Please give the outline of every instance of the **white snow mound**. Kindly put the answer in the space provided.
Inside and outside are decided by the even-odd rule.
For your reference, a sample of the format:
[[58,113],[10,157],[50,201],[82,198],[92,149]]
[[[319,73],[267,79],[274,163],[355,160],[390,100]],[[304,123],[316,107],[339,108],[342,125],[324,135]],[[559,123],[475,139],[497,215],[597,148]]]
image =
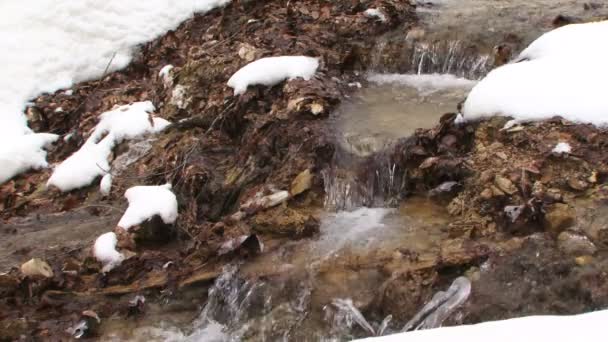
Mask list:
[[[110,0],[37,0],[34,5],[27,5],[17,0],[2,0],[0,4],[0,99],[0,147],[0,184],[19,173],[46,166],[45,155],[39,144],[32,141],[47,140],[48,136],[23,138],[22,146],[15,146],[17,137],[32,134],[23,112],[28,101],[43,93],[71,87],[75,83],[100,77],[110,62],[109,72],[126,67],[130,62],[137,45],[152,40],[177,26],[197,12],[205,12],[229,2],[231,0],[182,0],[178,1],[158,0],[136,1]],[[70,95],[72,91],[66,91],[66,95]]]
[[277,57],[268,57],[257,60],[246,65],[239,70],[228,80],[227,85],[234,89],[234,95],[244,94],[248,86],[253,85],[260,85],[273,86],[287,79],[291,80],[300,77],[308,81],[314,75],[318,67],[319,63],[317,58],[302,56],[281,56]]
[[176,221],[178,214],[178,205],[176,197],[171,190],[171,184],[167,184],[158,186],[137,186],[130,188],[125,192],[125,196],[129,202],[129,206],[117,225],[127,230],[131,227],[138,225],[150,219],[156,215],[160,216],[164,223],[171,224]]
[[608,37],[608,22],[571,25],[549,32],[539,38],[523,51],[520,58],[527,60],[502,66],[492,71],[472,89],[463,106],[463,114],[466,121],[497,115],[511,116],[518,121],[538,121],[558,115],[576,123],[589,123],[601,126],[608,125],[608,98],[605,94],[604,82],[608,77],[608,46],[600,43],[604,37]]
[[[54,186],[64,192],[90,185],[97,177],[106,175],[110,171],[109,158],[114,147],[125,139],[132,139],[150,133],[158,133],[171,123],[167,120],[151,116],[151,112],[155,109],[151,101],[144,101],[118,107],[100,115],[100,121],[82,147],[56,167],[46,186]],[[111,185],[111,178],[105,180],[100,189],[103,192],[109,193]]]
[[96,259],[102,263],[103,267],[102,272],[108,272],[113,268],[119,265],[124,259],[124,255],[116,250],[117,240],[116,234],[113,232],[109,232],[101,235],[95,241],[93,249],[93,253]]
[[472,325],[467,325],[415,331],[379,337],[356,340],[362,342],[399,342],[403,341],[412,342],[438,342],[455,341],[478,342],[545,341],[558,342],[587,341],[597,341],[608,319],[608,310],[571,316],[531,316],[500,321],[488,322]]

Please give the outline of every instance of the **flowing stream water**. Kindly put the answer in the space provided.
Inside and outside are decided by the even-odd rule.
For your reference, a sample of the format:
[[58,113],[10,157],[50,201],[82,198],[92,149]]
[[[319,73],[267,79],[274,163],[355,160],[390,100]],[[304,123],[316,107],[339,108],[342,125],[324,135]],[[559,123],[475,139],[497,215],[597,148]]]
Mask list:
[[[387,276],[382,271],[383,265],[400,256],[403,250],[422,255],[436,252],[442,239],[446,239],[445,227],[450,220],[444,208],[425,198],[415,198],[389,205],[371,195],[355,197],[356,189],[370,187],[343,176],[357,161],[378,153],[399,139],[410,135],[418,128],[431,128],[443,113],[457,111],[457,106],[480,78],[493,68],[496,58],[496,47],[508,40],[517,50],[551,27],[551,21],[559,14],[583,17],[593,16],[579,1],[549,0],[436,0],[419,2],[418,10],[421,20],[418,27],[408,32],[394,32],[378,43],[373,61],[374,71],[368,75],[366,85],[354,84],[358,89],[332,116],[337,142],[346,158],[337,159],[336,164],[323,174],[326,187],[325,209],[321,213],[321,230],[318,237],[274,245],[270,242],[265,252],[244,264],[227,266],[211,288],[203,294],[194,291],[190,296],[208,296],[204,307],[169,312],[161,305],[152,306],[144,321],[111,320],[104,325],[104,340],[168,341],[335,341],[399,331],[406,322],[392,322],[390,318],[364,314]],[[407,325],[429,326],[446,318],[426,311],[439,308],[449,315],[449,309],[465,300],[470,290],[464,279],[434,297],[421,312],[428,318],[416,317]],[[384,182],[395,182],[394,168],[390,164],[377,166]],[[388,61],[383,55],[400,48],[399,58]]]

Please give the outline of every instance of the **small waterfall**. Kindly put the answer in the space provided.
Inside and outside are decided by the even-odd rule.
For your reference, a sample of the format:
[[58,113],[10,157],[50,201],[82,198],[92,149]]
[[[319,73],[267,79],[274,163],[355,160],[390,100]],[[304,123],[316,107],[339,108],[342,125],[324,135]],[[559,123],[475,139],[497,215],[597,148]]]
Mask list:
[[385,73],[395,72],[413,74],[449,74],[473,80],[480,79],[494,67],[494,58],[489,53],[483,53],[475,46],[466,44],[459,40],[446,40],[430,42],[426,41],[390,41],[382,40],[376,45],[374,54],[370,58],[371,71]]
[[332,165],[321,172],[324,181],[325,193],[324,205],[327,210],[334,211],[345,210],[350,211],[362,207],[378,207],[393,206],[405,187],[405,174],[401,170],[397,170],[397,166],[386,153],[380,153],[363,159],[352,155],[351,160],[345,163],[337,160]]

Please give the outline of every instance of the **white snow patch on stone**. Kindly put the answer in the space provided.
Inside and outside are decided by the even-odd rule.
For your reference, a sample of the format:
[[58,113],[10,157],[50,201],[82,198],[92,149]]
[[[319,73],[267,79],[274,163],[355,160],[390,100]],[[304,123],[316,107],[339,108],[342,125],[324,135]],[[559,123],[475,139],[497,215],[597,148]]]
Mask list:
[[249,85],[260,85],[273,86],[287,79],[290,80],[300,77],[308,81],[314,75],[320,63],[317,58],[302,56],[280,56],[278,57],[268,57],[257,60],[246,65],[239,70],[228,80],[227,85],[234,89],[235,96],[245,93]]
[[102,178],[101,182],[100,183],[100,192],[103,196],[107,196],[109,195],[111,191],[112,181],[112,174],[110,173],[106,173]]
[[170,65],[165,65],[159,72],[159,77],[162,79],[164,87],[167,88],[172,86],[173,80],[171,73],[172,69],[173,71],[174,66],[169,64]]
[[553,148],[552,152],[558,154],[567,154],[571,153],[572,150],[571,145],[566,142],[560,142]]
[[387,20],[386,16],[378,9],[374,8],[370,8],[363,12],[365,16],[370,18],[374,18],[382,22],[386,22]]
[[101,235],[95,241],[93,249],[93,253],[96,259],[101,262],[103,266],[102,271],[107,272],[119,265],[124,259],[124,255],[116,250],[117,240],[117,235],[113,232],[109,232]]
[[118,226],[126,230],[132,227],[140,224],[150,219],[156,215],[160,216],[164,223],[171,224],[176,221],[178,214],[178,205],[176,197],[171,190],[171,184],[167,184],[158,186],[137,186],[130,188],[125,192],[125,196],[129,202],[129,206],[118,223]]

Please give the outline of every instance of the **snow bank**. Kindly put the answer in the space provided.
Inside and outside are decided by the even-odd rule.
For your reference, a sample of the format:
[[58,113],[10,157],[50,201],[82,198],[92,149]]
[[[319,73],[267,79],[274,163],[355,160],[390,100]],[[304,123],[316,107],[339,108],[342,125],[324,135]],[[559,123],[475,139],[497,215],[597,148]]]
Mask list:
[[534,316],[491,322],[482,323],[474,325],[467,325],[409,332],[373,338],[362,339],[356,341],[375,342],[435,342],[456,341],[479,342],[546,341],[557,342],[588,341],[597,341],[602,339],[605,323],[608,319],[608,310],[572,316]]
[[243,94],[249,85],[260,85],[273,86],[287,79],[291,80],[300,77],[308,80],[313,76],[317,69],[319,64],[318,59],[304,56],[282,56],[278,57],[269,57],[260,59],[250,63],[240,69],[228,80],[227,85],[234,89],[235,95]]
[[518,121],[533,121],[546,119],[558,115],[574,122],[602,125],[608,124],[608,98],[605,94],[604,83],[608,76],[608,45],[601,43],[608,34],[608,21],[602,22],[566,26],[547,33],[540,37],[521,53],[518,63],[508,64],[496,69],[491,72],[473,88],[463,106],[463,112],[465,120],[472,120],[497,115],[511,116]]
[[[42,93],[69,87],[75,83],[100,77],[111,59],[110,72],[126,67],[131,59],[136,45],[149,41],[176,27],[195,12],[204,12],[226,3],[230,0],[185,0],[175,1],[159,0],[137,1],[108,0],[104,1],[90,0],[39,0],[32,6],[17,0],[0,1],[0,82],[0,152],[0,183],[28,169],[46,167],[45,154],[42,148],[50,138],[47,134],[36,138],[28,127],[23,111],[27,101]],[[19,141],[22,146],[16,146],[16,140],[25,135],[32,136]]]
[[93,253],[96,259],[101,262],[103,266],[102,271],[107,272],[113,268],[117,266],[124,260],[124,256],[116,250],[117,240],[117,235],[113,232],[109,232],[101,235],[96,239],[93,249]]
[[[55,186],[64,192],[90,185],[97,177],[105,175],[110,171],[109,158],[114,147],[125,139],[132,139],[148,133],[157,133],[171,123],[161,118],[153,117],[150,113],[155,109],[150,100],[117,107],[100,115],[100,121],[82,147],[56,167],[46,186]],[[106,179],[101,188],[102,192],[110,193],[111,179]]]
[[470,89],[478,82],[464,78],[463,78],[450,74],[371,74],[366,78],[370,81],[380,85],[389,84],[396,84],[403,85],[415,88],[421,92],[431,92],[443,90],[458,89]]
[[176,197],[171,190],[171,184],[156,186],[137,186],[130,188],[125,192],[125,196],[129,202],[129,206],[117,225],[127,230],[131,227],[138,225],[145,221],[150,219],[156,215],[160,216],[164,223],[171,224],[176,221],[178,213],[178,205]]

